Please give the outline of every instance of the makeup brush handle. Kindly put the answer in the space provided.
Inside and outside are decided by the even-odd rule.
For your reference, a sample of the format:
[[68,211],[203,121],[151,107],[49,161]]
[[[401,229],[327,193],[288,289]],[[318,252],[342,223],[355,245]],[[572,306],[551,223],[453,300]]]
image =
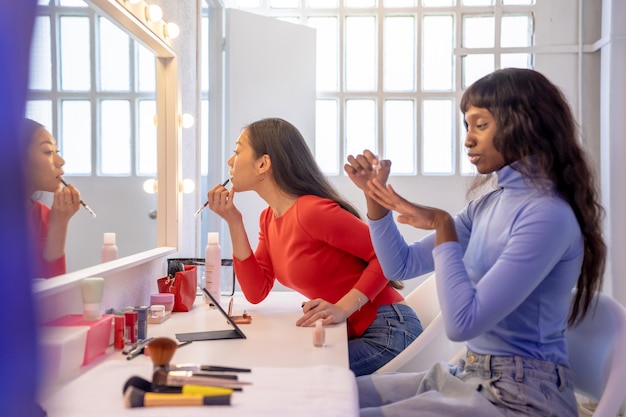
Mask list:
[[159,406],[180,406],[217,405],[230,405],[230,395],[211,396],[180,394],[158,393],[145,393],[144,398],[144,407]]

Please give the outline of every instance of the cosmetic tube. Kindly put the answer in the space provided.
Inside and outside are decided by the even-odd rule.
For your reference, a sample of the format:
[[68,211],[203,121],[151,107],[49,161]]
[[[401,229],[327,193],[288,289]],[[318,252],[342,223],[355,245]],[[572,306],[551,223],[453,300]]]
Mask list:
[[104,285],[104,278],[100,277],[90,277],[82,280],[81,283],[81,290],[83,302],[83,319],[87,321],[93,321],[101,319],[102,315],[102,301]]
[[316,347],[323,347],[325,343],[325,330],[321,319],[319,319],[315,322],[315,326],[313,330],[313,345]]

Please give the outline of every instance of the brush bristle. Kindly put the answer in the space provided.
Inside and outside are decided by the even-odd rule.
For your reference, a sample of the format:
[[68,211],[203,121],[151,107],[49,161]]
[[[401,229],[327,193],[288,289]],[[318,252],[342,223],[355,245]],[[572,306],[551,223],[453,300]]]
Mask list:
[[152,383],[138,376],[133,376],[128,379],[124,385],[123,390],[125,394],[129,387],[134,387],[146,392],[152,391]]
[[164,337],[159,337],[150,341],[148,345],[149,355],[155,367],[156,366],[160,366],[164,367],[168,366],[176,350],[178,343],[174,340],[170,338]]
[[126,391],[124,398],[126,408],[130,408],[143,407],[144,405],[144,398],[145,392],[137,388],[130,386]]

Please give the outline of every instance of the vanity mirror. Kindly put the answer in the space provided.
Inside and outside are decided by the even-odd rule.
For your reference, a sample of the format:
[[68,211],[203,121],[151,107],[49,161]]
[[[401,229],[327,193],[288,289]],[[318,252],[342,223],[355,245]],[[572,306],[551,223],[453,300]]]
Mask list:
[[[155,59],[134,59],[135,54],[129,54],[130,68],[150,62],[154,62],[154,79],[138,79],[134,83],[154,84],[143,97],[140,87],[134,97],[124,98],[112,91],[107,98],[98,98],[98,109],[104,109],[103,102],[110,100],[108,104],[133,106],[127,125],[134,126],[142,120],[141,113],[151,112],[156,115],[152,129],[144,121],[143,128],[131,128],[136,135],[144,134],[154,145],[153,162],[148,158],[146,164],[156,166],[156,175],[158,190],[156,194],[146,194],[139,183],[151,177],[144,177],[131,182],[128,176],[112,175],[105,179],[104,188],[96,193],[94,187],[90,186],[88,176],[70,176],[66,174],[66,178],[80,189],[84,198],[98,215],[96,219],[92,219],[81,210],[70,223],[72,233],[78,231],[77,236],[70,235],[67,240],[90,242],[91,263],[83,264],[84,268],[72,271],[70,258],[74,255],[71,249],[67,252],[68,264],[68,274],[36,283],[36,292],[50,291],[56,288],[74,283],[87,276],[108,274],[175,251],[178,245],[179,233],[178,215],[180,204],[178,185],[180,177],[180,150],[179,101],[177,63],[176,55],[168,43],[164,30],[165,22],[161,19],[149,22],[145,9],[147,5],[144,1],[110,0],[86,0],[87,5],[103,18],[97,26],[118,28],[136,41],[136,48],[154,55]],[[102,244],[102,232],[117,232],[120,259],[100,264],[100,248]],[[123,124],[113,117],[106,123],[102,121],[97,123],[98,134],[109,130],[109,138],[118,137],[116,123]],[[135,215],[144,222],[149,232],[133,231],[118,222],[131,218]],[[132,249],[123,247],[125,232],[134,237],[140,236],[143,241]],[[102,172],[102,144],[92,143],[98,150],[91,162],[97,166],[98,174]],[[132,173],[139,172],[141,159],[131,150],[128,163],[133,166]],[[81,6],[77,0],[57,0],[60,4]],[[156,220],[149,217],[150,208],[158,213]],[[60,115],[52,111],[52,121],[61,120]],[[94,226],[97,221],[109,230],[101,230]],[[92,41],[89,45],[94,48],[100,43]],[[68,161],[68,151],[63,150],[64,156]],[[94,115],[96,111],[92,110],[87,114]],[[79,118],[74,118],[75,123],[81,122]],[[137,205],[144,208],[135,210]],[[57,73],[53,78],[60,79]],[[142,109],[142,102],[147,105]],[[150,138],[151,129],[154,136]]]

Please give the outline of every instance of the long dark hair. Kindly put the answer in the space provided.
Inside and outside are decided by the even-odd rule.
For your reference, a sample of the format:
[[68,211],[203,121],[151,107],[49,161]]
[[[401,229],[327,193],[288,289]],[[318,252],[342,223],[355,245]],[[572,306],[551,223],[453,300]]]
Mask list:
[[[257,158],[266,154],[270,156],[272,163],[272,171],[275,182],[284,191],[294,196],[313,195],[331,200],[361,220],[361,217],[355,207],[342,197],[333,187],[321,171],[303,137],[297,128],[290,123],[280,118],[267,118],[252,123],[245,127],[251,146]],[[389,281],[389,285],[396,289],[400,289],[404,287],[402,283],[395,281]]]
[[493,140],[494,146],[504,157],[507,164],[517,161],[516,168],[529,180],[541,187],[541,179],[549,178],[559,192],[572,208],[582,231],[584,242],[584,258],[577,284],[577,291],[568,320],[571,326],[586,316],[594,295],[602,286],[607,250],[602,234],[602,222],[604,214],[597,191],[594,172],[580,143],[577,126],[568,104],[561,91],[544,76],[535,70],[509,68],[496,71],[478,80],[465,91],[459,107],[464,114],[470,106],[488,109],[493,115],[498,126]]
[[278,186],[287,193],[295,196],[312,195],[332,200],[356,217],[361,218],[358,211],[336,191],[321,171],[303,137],[297,128],[287,121],[277,118],[267,118],[252,123],[245,127],[251,146],[255,153],[257,158],[265,154],[269,155],[272,161],[272,171],[274,179]]

